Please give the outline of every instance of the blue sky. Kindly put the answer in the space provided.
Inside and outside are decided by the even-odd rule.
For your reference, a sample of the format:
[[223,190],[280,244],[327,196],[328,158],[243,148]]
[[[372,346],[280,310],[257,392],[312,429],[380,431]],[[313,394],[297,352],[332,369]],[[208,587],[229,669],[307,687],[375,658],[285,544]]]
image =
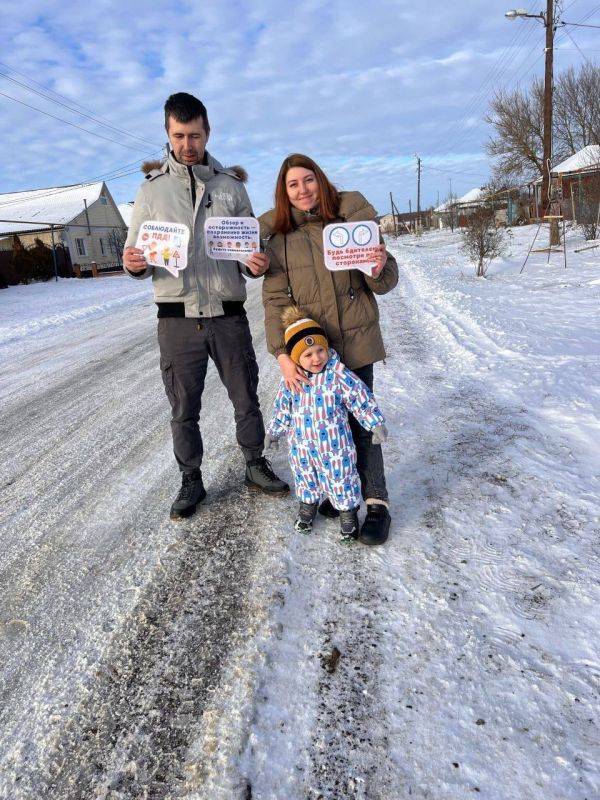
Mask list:
[[[269,0],[253,2],[118,2],[103,0],[89,3],[29,1],[25,4],[4,4],[0,46],[0,133],[4,157],[0,163],[0,192],[69,184],[111,174],[132,173],[106,181],[117,202],[133,199],[140,177],[135,162],[158,152],[165,140],[162,111],[165,98],[174,91],[188,91],[205,100],[212,128],[209,150],[224,164],[242,164],[250,174],[248,188],[257,214],[270,207],[274,183],[282,158],[290,152],[304,152],[317,160],[340,188],[361,190],[382,213],[388,210],[390,190],[402,211],[416,204],[416,152],[422,157],[422,207],[444,199],[450,187],[459,194],[485,182],[490,166],[483,147],[490,131],[482,119],[493,89],[527,83],[533,75],[543,75],[544,28],[534,20],[506,21],[503,13],[514,5],[499,0],[432,0],[428,3],[337,0],[283,4]],[[564,20],[600,23],[600,4],[591,0],[563,0]],[[573,39],[589,60],[599,62],[600,30],[570,28]],[[557,32],[555,69],[581,63],[584,57],[567,35]],[[545,3],[520,0],[520,6],[537,13]],[[85,106],[86,117],[58,104]],[[34,110],[2,95],[8,95],[39,110]],[[97,117],[112,127],[98,125]]]

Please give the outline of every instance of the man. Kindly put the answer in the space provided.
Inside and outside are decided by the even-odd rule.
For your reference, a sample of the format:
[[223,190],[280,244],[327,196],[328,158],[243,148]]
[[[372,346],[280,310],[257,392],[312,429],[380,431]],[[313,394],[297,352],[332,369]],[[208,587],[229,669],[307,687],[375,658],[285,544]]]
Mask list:
[[[171,424],[175,457],[182,475],[182,487],[171,507],[172,520],[190,516],[206,495],[200,470],[203,454],[203,445],[198,422],[209,356],[213,360],[234,407],[237,440],[246,460],[245,484],[251,489],[273,496],[283,496],[289,492],[289,486],[274,474],[269,463],[262,455],[265,430],[257,396],[258,369],[244,306],[246,291],[243,274],[252,277],[263,275],[268,267],[268,257],[261,253],[253,253],[246,265],[235,261],[216,261],[205,255],[204,220],[212,216],[254,216],[243,182],[246,173],[239,167],[224,168],[206,150],[210,129],[206,109],[201,101],[185,92],[169,96],[165,104],[165,124],[170,146],[169,158],[157,169],[150,170],[137,194],[123,257],[125,271],[136,279],[152,276],[158,313],[158,336],[162,377],[172,411]],[[166,270],[148,265],[141,249],[135,247],[141,224],[150,220],[183,224],[189,228],[188,266],[175,277]]]

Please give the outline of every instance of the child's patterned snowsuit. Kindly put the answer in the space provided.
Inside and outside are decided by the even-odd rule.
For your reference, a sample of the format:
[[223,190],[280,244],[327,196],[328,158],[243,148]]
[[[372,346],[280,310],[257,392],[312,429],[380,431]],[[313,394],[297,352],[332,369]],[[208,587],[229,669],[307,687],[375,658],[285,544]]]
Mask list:
[[368,432],[384,422],[384,417],[368,387],[341,362],[336,352],[330,348],[328,361],[322,372],[308,375],[310,383],[304,384],[300,394],[287,389],[282,379],[275,399],[273,415],[266,432],[273,438],[278,438],[288,429],[290,457],[298,499],[306,503],[317,503],[326,495],[337,510],[350,510],[360,505],[360,482],[356,466],[356,453],[348,420],[348,410]]

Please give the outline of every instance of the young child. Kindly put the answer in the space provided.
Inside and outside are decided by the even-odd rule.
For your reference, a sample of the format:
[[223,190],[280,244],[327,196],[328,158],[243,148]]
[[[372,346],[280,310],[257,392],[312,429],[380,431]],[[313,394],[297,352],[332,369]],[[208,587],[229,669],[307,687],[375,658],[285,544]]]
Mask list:
[[356,467],[356,453],[348,420],[348,410],[366,430],[373,431],[373,442],[380,445],[387,436],[383,415],[366,385],[340,361],[338,354],[329,347],[325,332],[315,320],[304,317],[299,309],[292,306],[283,311],[282,320],[285,326],[284,340],[289,357],[306,372],[309,382],[303,385],[301,392],[287,389],[282,378],[274,404],[273,416],[266,431],[265,449],[278,447],[278,438],[287,431],[291,466],[294,474],[296,493],[300,503],[295,529],[304,533],[310,532],[321,499],[324,494],[340,513],[341,534],[346,540],[358,537],[358,509],[361,497],[359,476]]

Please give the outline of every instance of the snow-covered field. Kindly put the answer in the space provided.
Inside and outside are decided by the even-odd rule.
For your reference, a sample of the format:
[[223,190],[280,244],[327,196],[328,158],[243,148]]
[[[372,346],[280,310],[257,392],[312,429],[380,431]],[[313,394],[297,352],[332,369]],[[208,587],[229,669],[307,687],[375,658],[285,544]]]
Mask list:
[[[150,284],[120,277],[13,288],[0,292],[0,524],[2,532],[0,618],[0,798],[41,798],[190,798],[256,800],[458,800],[477,796],[494,800],[591,800],[600,796],[600,581],[600,387],[600,250],[572,253],[582,241],[571,234],[567,270],[560,255],[535,254],[518,274],[535,229],[514,230],[510,256],[491,265],[488,279],[478,279],[458,249],[459,237],[446,231],[389,243],[401,266],[401,285],[380,303],[389,358],[376,369],[376,391],[392,432],[385,451],[394,522],[390,542],[379,550],[340,544],[336,523],[321,519],[310,538],[291,531],[295,501],[246,496],[228,401],[213,369],[207,381],[202,414],[208,499],[195,516],[181,525],[169,522],[167,511],[178,480],[171,453],[167,403],[161,385]],[[259,282],[253,282],[247,305],[261,372],[261,402],[267,414],[278,382],[276,364],[265,352]],[[273,458],[278,471],[289,477],[285,452]]]

